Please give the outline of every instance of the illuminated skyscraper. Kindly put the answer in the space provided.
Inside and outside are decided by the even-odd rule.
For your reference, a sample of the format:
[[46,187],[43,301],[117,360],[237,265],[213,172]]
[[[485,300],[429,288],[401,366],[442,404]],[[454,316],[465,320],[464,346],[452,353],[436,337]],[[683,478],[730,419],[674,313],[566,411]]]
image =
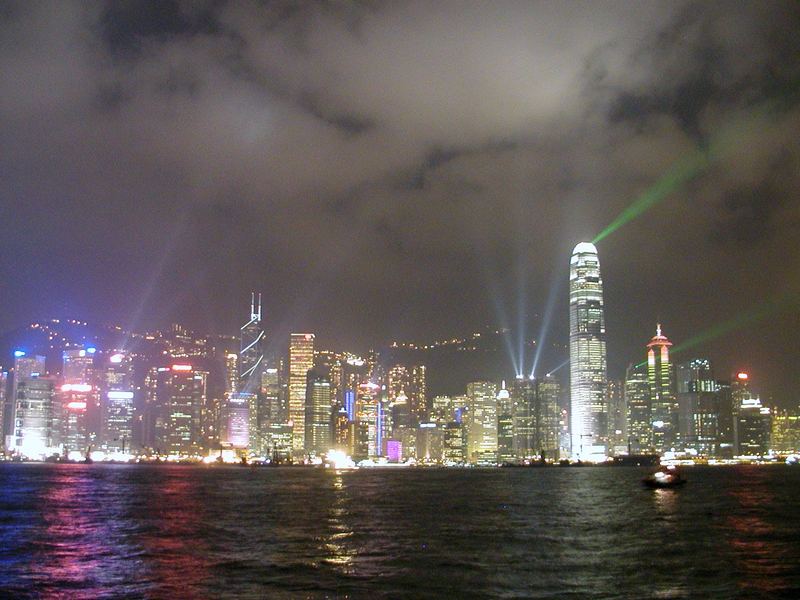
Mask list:
[[409,422],[397,424],[401,426],[415,426],[421,422],[426,422],[429,418],[429,413],[426,396],[426,367],[422,365],[407,367],[403,365],[396,365],[389,370],[387,378],[388,397],[391,404],[395,404],[395,398],[402,393],[406,398]]
[[132,435],[134,412],[133,366],[130,357],[123,354],[115,354],[110,357],[109,362],[104,371],[104,378],[101,398],[102,414],[101,443],[108,452],[130,452],[132,441]]
[[518,459],[524,460],[533,458],[538,451],[535,440],[536,420],[536,383],[534,379],[526,378],[518,378],[513,381],[510,393],[513,406],[512,411],[514,422],[514,442],[515,454]]
[[18,441],[16,412],[18,404],[18,390],[20,382],[33,377],[42,377],[46,376],[45,363],[45,356],[35,355],[29,356],[24,350],[15,350],[14,355],[13,377],[9,395],[6,402],[7,412],[5,416],[6,426],[5,431],[7,435],[5,444],[9,451],[17,451],[16,445]]
[[333,405],[331,381],[327,373],[312,368],[307,375],[307,394],[305,410],[305,449],[307,453],[319,456],[327,451],[332,445],[331,427],[332,409]]
[[759,397],[750,386],[750,375],[745,372],[738,372],[731,384],[731,397],[733,402],[734,424],[734,446],[736,455],[753,456],[766,454],[769,448],[771,424],[771,412],[769,408],[762,405]]
[[223,447],[239,450],[244,450],[248,448],[250,441],[250,416],[251,410],[255,410],[255,405],[257,397],[256,393],[240,392],[226,393],[222,414],[221,433],[220,440]]
[[504,380],[497,395],[497,429],[498,461],[502,464],[512,463],[516,461],[515,444],[515,435],[513,401],[510,394],[505,385]]
[[655,451],[661,453],[669,450],[678,444],[678,408],[674,388],[674,372],[669,356],[669,348],[673,345],[662,333],[658,323],[655,335],[647,345],[648,380],[650,388],[651,420],[652,426],[652,440]]
[[6,372],[0,367],[0,450],[5,449],[5,415],[9,413],[10,409],[6,407],[7,391],[7,385],[8,381]]
[[627,412],[625,404],[624,383],[619,380],[609,380],[607,388],[606,403],[608,431],[608,447],[613,453],[624,452],[627,445]]
[[796,453],[800,452],[800,407],[789,410],[776,410],[772,416],[771,439],[771,447],[775,452],[782,453]]
[[95,379],[94,364],[96,349],[91,346],[83,349],[71,349],[63,352],[62,383],[56,394],[56,407],[61,424],[64,451],[84,455],[90,448],[99,445],[99,441],[102,420],[100,390]]
[[153,427],[152,442],[156,450],[170,454],[181,454],[185,455],[202,453],[204,440],[202,425],[202,413],[206,405],[207,379],[207,372],[196,369],[191,364],[173,364],[171,367],[152,368],[146,384],[148,388],[148,412],[152,411],[152,417],[148,418]]
[[559,419],[560,415],[559,400],[561,393],[561,386],[558,380],[551,375],[536,379],[536,399],[534,448],[539,459],[556,460],[560,458],[559,447]]
[[239,377],[239,386],[237,392],[254,393],[259,389],[261,381],[261,373],[264,358],[263,349],[264,331],[262,327],[262,311],[261,296],[259,292],[256,306],[256,294],[252,292],[250,319],[240,328]]
[[581,241],[574,249],[570,263],[570,284],[569,288],[570,306],[570,418],[573,457],[582,460],[600,458],[606,453],[605,442],[607,431],[606,414],[604,408],[607,380],[606,350],[602,283],[598,255],[594,244]]
[[367,382],[359,385],[356,396],[356,419],[359,425],[363,427],[366,434],[367,457],[373,457],[381,455],[381,428],[382,424],[381,405],[381,387],[373,382]]
[[630,453],[652,452],[652,425],[650,401],[650,389],[647,376],[647,371],[645,363],[629,365],[626,375],[624,394],[627,413],[627,442]]
[[493,383],[482,381],[467,384],[468,410],[468,416],[469,424],[467,429],[468,451],[467,461],[484,466],[497,465],[498,455],[497,386]]
[[54,406],[54,415],[59,421],[60,439],[65,455],[71,458],[77,458],[84,457],[95,440],[89,425],[89,417],[90,407],[97,395],[97,390],[89,383],[64,383],[58,389]]
[[676,399],[678,407],[678,420],[679,434],[683,449],[692,449],[705,456],[716,456],[718,452],[718,445],[720,428],[717,383],[713,378],[710,360],[703,358],[695,358],[676,365],[677,376],[676,381]]
[[308,371],[313,368],[314,352],[314,334],[308,333],[294,333],[290,335],[289,352],[289,381],[288,398],[289,418],[293,427],[293,440],[292,444],[295,454],[302,455],[305,447],[305,408]]
[[12,451],[30,458],[43,458],[56,451],[59,426],[54,408],[55,381],[51,378],[33,375],[21,379],[16,386],[16,400]]

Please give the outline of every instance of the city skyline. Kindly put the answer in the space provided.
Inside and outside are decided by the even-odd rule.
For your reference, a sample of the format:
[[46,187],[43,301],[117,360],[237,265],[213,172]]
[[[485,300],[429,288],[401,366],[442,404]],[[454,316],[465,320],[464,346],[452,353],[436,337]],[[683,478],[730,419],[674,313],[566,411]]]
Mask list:
[[620,4],[554,6],[385,3],[331,7],[300,3],[294,11],[226,3],[201,5],[62,2],[51,4],[10,3],[0,30],[9,44],[0,57],[4,148],[0,216],[6,225],[0,244],[0,333],[51,315],[118,323],[136,332],[180,322],[196,331],[225,332],[241,327],[240,299],[255,288],[264,292],[265,319],[274,332],[315,331],[327,346],[365,348],[385,340],[427,340],[463,335],[486,326],[513,329],[523,339],[567,340],[569,318],[561,309],[568,269],[563,258],[578,241],[594,241],[603,257],[609,370],[619,377],[660,320],[682,356],[681,342],[702,337],[690,352],[709,357],[724,371],[747,369],[772,386],[768,394],[788,404],[800,382],[788,356],[800,332],[796,309],[800,264],[792,229],[798,218],[797,73],[796,4],[644,3],[633,12]]

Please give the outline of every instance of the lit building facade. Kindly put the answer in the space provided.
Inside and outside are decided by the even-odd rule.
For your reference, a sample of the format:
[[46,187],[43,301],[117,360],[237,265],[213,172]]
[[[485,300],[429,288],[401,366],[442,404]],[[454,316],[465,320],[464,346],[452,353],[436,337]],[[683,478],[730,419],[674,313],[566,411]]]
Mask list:
[[678,412],[678,429],[682,448],[695,452],[702,456],[714,457],[719,456],[720,420],[718,385],[714,379],[710,360],[705,358],[696,358],[676,364],[676,393]]
[[627,410],[625,402],[624,386],[624,382],[619,380],[609,380],[607,385],[606,404],[608,415],[607,420],[608,428],[607,432],[608,446],[612,454],[624,453],[627,448]]
[[648,380],[650,389],[651,418],[653,447],[658,454],[670,450],[679,444],[678,409],[675,392],[673,367],[669,357],[669,348],[673,345],[666,336],[662,335],[661,325],[657,324],[656,334],[647,345]]
[[467,461],[483,466],[497,465],[498,458],[497,386],[493,383],[482,381],[469,383],[467,387],[468,407],[468,418],[469,424],[467,429],[468,451]]
[[90,408],[97,396],[97,390],[89,383],[64,383],[57,389],[55,405],[60,426],[60,439],[64,455],[70,458],[78,458],[87,455],[92,448],[95,436],[90,427]]
[[55,380],[47,377],[30,376],[20,380],[16,385],[16,399],[12,451],[24,457],[33,458],[43,458],[58,451],[60,426],[54,404],[55,396]]
[[[362,427],[357,429],[357,435],[363,437],[366,433],[366,456],[371,458],[381,455],[381,427],[382,427],[380,394],[381,390],[380,386],[370,381],[359,385],[356,397],[356,423]],[[363,440],[357,440],[358,445],[363,445]]]
[[251,296],[251,307],[249,320],[240,328],[240,350],[238,359],[239,367],[239,382],[238,389],[232,391],[251,393],[256,393],[260,385],[264,359],[263,347],[264,341],[264,331],[262,327],[262,314],[261,293],[256,296],[254,292]]
[[110,356],[103,370],[101,389],[101,429],[100,442],[103,449],[112,453],[130,453],[133,443],[133,426],[135,415],[135,392],[133,380],[133,362],[127,354],[117,353]]
[[202,419],[207,397],[207,372],[200,370],[189,364],[174,364],[168,367],[152,368],[148,381],[148,412],[152,410],[153,447],[157,452],[173,455],[199,455],[205,450],[202,423]]
[[627,443],[629,452],[635,454],[653,451],[650,398],[650,387],[647,375],[647,367],[645,363],[629,365],[626,374],[624,391],[627,414]]
[[14,359],[13,374],[10,392],[6,402],[7,409],[5,417],[6,423],[6,434],[5,445],[11,453],[16,451],[16,419],[17,393],[19,382],[32,377],[43,377],[47,375],[44,356],[38,355],[29,355],[26,351],[19,349],[14,351]]
[[739,372],[732,383],[732,398],[734,402],[735,424],[734,438],[737,456],[763,456],[769,452],[772,415],[770,409],[762,405],[759,396],[750,388],[750,375],[745,372]]
[[305,410],[305,449],[306,453],[318,456],[322,455],[330,449],[332,441],[331,428],[333,398],[331,381],[327,373],[316,369],[310,369],[307,375],[307,394]]
[[775,410],[772,416],[771,427],[771,449],[778,453],[787,454],[800,452],[800,407],[790,410]]
[[235,450],[244,450],[249,447],[250,439],[250,412],[255,409],[257,394],[250,392],[227,392],[222,413],[222,422],[221,443],[223,447]]
[[605,441],[607,433],[606,413],[604,407],[607,379],[606,348],[603,291],[599,260],[596,247],[592,243],[580,242],[574,249],[570,263],[569,301],[570,305],[570,419],[572,454],[574,458],[581,460],[591,460],[603,458],[606,453]]
[[305,412],[307,377],[308,371],[313,368],[315,334],[307,333],[294,333],[290,335],[288,366],[288,404],[289,418],[293,428],[293,450],[296,455],[303,455],[305,447]]

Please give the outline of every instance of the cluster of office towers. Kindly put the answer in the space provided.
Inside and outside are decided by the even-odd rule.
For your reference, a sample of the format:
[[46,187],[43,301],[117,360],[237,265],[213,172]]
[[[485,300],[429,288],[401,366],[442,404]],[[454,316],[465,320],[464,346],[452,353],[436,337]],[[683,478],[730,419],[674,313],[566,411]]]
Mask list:
[[643,351],[643,361],[629,365],[624,381],[609,380],[607,375],[603,288],[595,245],[584,242],[575,246],[570,263],[570,386],[564,395],[556,377],[518,378],[509,382],[475,381],[468,384],[463,395],[431,397],[427,392],[425,365],[387,363],[373,350],[365,356],[316,349],[314,333],[293,333],[276,356],[267,354],[260,295],[251,295],[250,313],[238,336],[201,336],[174,325],[169,333],[130,334],[120,349],[67,344],[59,367],[49,372],[43,356],[17,349],[11,378],[0,369],[0,407],[5,451],[32,458],[84,456],[94,450],[110,456],[132,454],[198,458],[224,452],[276,461],[306,461],[337,448],[355,459],[489,465],[563,459],[599,461],[618,454],[679,452],[717,458],[765,455],[770,449],[785,452],[800,450],[800,413],[768,409],[751,389],[748,373],[737,373],[729,380],[715,379],[709,359],[696,357],[674,365],[669,354],[672,344],[659,327]]
[[235,370],[232,361],[239,360],[239,389],[230,391],[229,397],[241,399],[243,415],[246,411],[248,427],[235,429],[241,434],[236,440],[223,434],[224,443],[254,455],[277,461],[302,461],[325,455],[331,449],[342,451],[357,461],[414,461],[437,464],[469,464],[492,465],[505,462],[520,462],[558,456],[560,437],[559,383],[553,378],[515,380],[507,390],[504,383],[477,381],[467,384],[464,395],[431,397],[427,392],[426,367],[420,364],[386,364],[375,351],[364,356],[315,349],[315,336],[311,333],[291,333],[285,358],[275,360],[261,355],[264,337],[259,306],[241,332],[241,352],[229,355],[231,371]]
[[215,454],[283,462],[305,462],[337,448],[356,460],[400,462],[411,460],[435,464],[470,464],[491,465],[558,457],[564,446],[564,416],[558,405],[562,386],[553,378],[515,380],[508,386],[501,382],[475,381],[468,384],[463,395],[430,397],[425,365],[386,363],[376,351],[364,356],[316,349],[314,333],[293,333],[278,357],[267,355],[260,296],[252,295],[249,317],[237,338],[199,336],[175,325],[170,332],[129,336],[128,343],[139,350],[99,349],[85,345],[64,350],[60,366],[47,371],[45,357],[17,350],[10,385],[3,379],[0,393],[7,391],[5,451],[28,458],[64,457],[77,460],[100,452],[113,459],[133,455],[198,460]]
[[[570,263],[570,420],[572,457],[582,460],[598,461],[615,454],[676,452],[715,458],[731,458],[735,456],[764,456],[771,448],[789,452],[798,448],[793,433],[796,415],[783,413],[773,422],[773,413],[750,388],[749,374],[742,372],[725,381],[714,379],[711,362],[705,358],[695,358],[676,364],[670,360],[671,343],[657,324],[655,336],[646,344],[646,360],[629,365],[624,381],[610,381],[607,377],[603,290],[598,254],[594,244],[583,242],[575,246]],[[773,429],[783,432],[771,437]]]

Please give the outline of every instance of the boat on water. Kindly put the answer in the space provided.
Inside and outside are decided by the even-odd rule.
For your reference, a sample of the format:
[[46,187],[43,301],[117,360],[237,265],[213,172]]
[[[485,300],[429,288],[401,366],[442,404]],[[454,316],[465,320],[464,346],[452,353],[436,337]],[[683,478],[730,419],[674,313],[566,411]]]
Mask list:
[[686,479],[683,478],[674,466],[659,470],[641,481],[645,487],[657,489],[680,487],[686,483]]

